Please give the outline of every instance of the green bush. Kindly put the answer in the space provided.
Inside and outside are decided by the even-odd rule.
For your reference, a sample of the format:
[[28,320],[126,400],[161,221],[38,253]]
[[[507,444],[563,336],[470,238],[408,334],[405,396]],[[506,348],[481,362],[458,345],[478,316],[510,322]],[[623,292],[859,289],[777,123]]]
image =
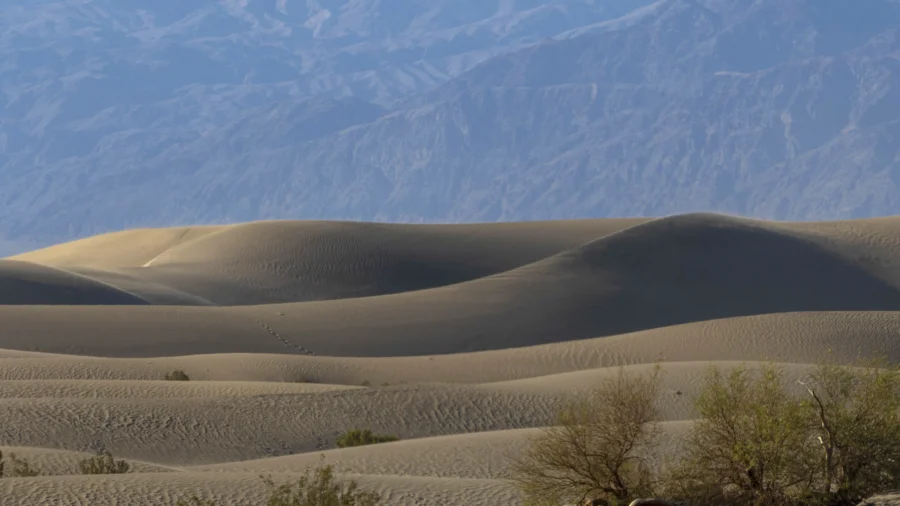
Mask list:
[[674,481],[693,487],[693,493],[682,490],[681,496],[697,506],[727,504],[853,506],[871,495],[900,487],[900,371],[879,361],[855,367],[843,367],[822,362],[809,378],[800,382],[808,396],[800,397],[788,393],[781,375],[773,366],[765,366],[756,375],[744,368],[735,369],[726,377],[716,369],[712,369],[696,404],[702,418],[693,426],[684,461],[673,473]]
[[626,504],[633,499],[652,494],[654,483],[647,456],[648,451],[654,447],[659,430],[655,420],[658,416],[655,401],[659,386],[659,366],[648,374],[638,376],[626,374],[623,369],[613,378],[607,380],[587,398],[572,403],[561,412],[556,426],[544,430],[542,434],[532,439],[531,444],[522,457],[514,461],[512,468],[513,481],[524,493],[526,505],[582,504],[587,500],[604,501],[608,504]]
[[78,464],[78,473],[88,475],[117,474],[123,474],[129,472],[130,466],[125,460],[115,460],[113,456],[108,452],[103,451],[92,457],[82,460]]
[[180,499],[176,504],[176,506],[218,506],[217,503],[211,500],[202,500],[196,496],[193,496],[189,499]]
[[288,484],[276,485],[269,477],[266,481],[272,491],[266,506],[377,506],[381,503],[381,496],[374,492],[360,491],[356,481],[340,482],[335,478],[332,466],[328,465],[312,470],[307,470],[306,474],[295,484]]
[[164,379],[168,381],[189,381],[190,377],[181,369],[178,369],[164,375]]
[[[270,487],[270,495],[265,506],[378,506],[383,504],[381,496],[373,492],[361,491],[355,481],[342,482],[336,479],[332,465],[326,465],[306,472],[295,484],[275,484],[271,478],[264,478],[265,483]],[[196,495],[188,500],[179,500],[176,506],[217,506],[212,500],[201,500]]]
[[705,504],[787,505],[808,494],[813,484],[813,464],[818,457],[810,428],[811,412],[807,404],[788,394],[779,371],[769,364],[756,372],[741,366],[724,375],[717,367],[710,370],[696,404],[700,419],[695,422],[687,441],[685,457],[667,481],[675,483],[682,489],[668,495],[680,495],[698,506]]
[[873,493],[900,488],[900,368],[887,366],[884,361],[874,361],[852,369],[829,364],[822,364],[808,382],[802,383],[810,397],[814,416],[813,433],[820,450],[816,496],[828,505],[855,505]]
[[379,435],[374,433],[368,429],[353,429],[343,434],[337,438],[336,443],[338,447],[343,448],[390,442],[399,440],[396,436],[390,435]]
[[658,393],[655,376],[633,377],[619,376],[618,380],[604,383],[592,398],[565,407],[557,425],[532,441],[524,456],[514,462],[512,480],[524,492],[527,504],[554,505],[594,499],[620,505],[639,495],[660,494],[696,506],[852,506],[877,493],[900,488],[900,369],[878,361],[851,367],[822,363],[794,390],[787,388],[782,372],[771,364],[753,370],[740,366],[727,372],[711,367],[694,405],[699,416],[683,444],[683,454],[661,475],[650,471],[647,458],[657,452],[654,404]]

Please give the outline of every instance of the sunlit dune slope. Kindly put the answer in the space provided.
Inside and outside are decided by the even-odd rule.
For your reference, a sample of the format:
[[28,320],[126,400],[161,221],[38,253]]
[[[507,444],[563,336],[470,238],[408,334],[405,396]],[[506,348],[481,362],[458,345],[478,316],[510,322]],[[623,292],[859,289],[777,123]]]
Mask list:
[[[647,219],[601,219],[552,222],[493,223],[464,225],[413,225],[348,222],[288,221],[256,222],[216,227],[138,230],[98,236],[13,257],[18,259],[64,268],[140,294],[149,290],[148,298],[162,304],[202,304],[239,305],[334,299],[396,293],[463,282],[517,267],[645,221]],[[153,296],[161,285],[179,294],[190,294],[194,299]]]

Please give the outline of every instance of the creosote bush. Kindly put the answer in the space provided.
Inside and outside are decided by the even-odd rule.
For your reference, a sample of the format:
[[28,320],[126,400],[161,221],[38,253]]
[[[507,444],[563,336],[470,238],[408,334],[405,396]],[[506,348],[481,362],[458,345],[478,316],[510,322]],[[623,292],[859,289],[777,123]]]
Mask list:
[[[308,470],[296,483],[277,484],[269,477],[263,477],[264,482],[270,487],[270,495],[265,506],[378,506],[383,504],[381,496],[377,493],[360,490],[356,481],[341,481],[336,478],[332,466],[327,465]],[[180,500],[176,506],[217,506],[215,502],[208,500],[202,500],[195,496],[188,500]]]
[[807,382],[801,383],[809,394],[815,421],[814,433],[820,453],[819,464],[820,475],[814,495],[830,505],[855,504],[874,492],[895,489],[900,485],[900,383],[900,369],[890,366],[883,360],[870,362],[859,368],[852,369],[824,363]]
[[189,381],[190,377],[186,374],[184,370],[178,369],[164,375],[164,379],[168,381]]
[[793,497],[802,497],[810,488],[813,478],[811,464],[816,458],[814,439],[810,429],[811,413],[806,404],[787,393],[778,370],[769,364],[756,371],[739,366],[726,374],[716,368],[710,370],[696,404],[700,419],[696,421],[687,439],[685,459],[672,470],[668,480],[669,488],[667,495],[688,499],[695,505],[710,504],[784,505],[792,503]]
[[513,480],[523,491],[528,506],[571,504],[581,504],[590,499],[602,499],[611,504],[625,504],[633,498],[652,494],[654,485],[648,457],[659,433],[657,424],[658,412],[654,402],[658,392],[660,368],[656,366],[651,373],[641,376],[628,375],[621,369],[614,378],[606,380],[591,396],[569,405],[560,413],[557,425],[543,430],[542,434],[532,439],[530,447],[512,466]]
[[196,496],[193,496],[189,499],[180,499],[176,504],[176,506],[218,506],[218,504],[211,500],[203,500]]
[[390,435],[382,435],[376,434],[368,429],[353,429],[339,436],[336,441],[338,447],[343,448],[390,442],[399,440],[396,436]]
[[3,453],[0,451],[0,477],[34,477],[40,475],[40,472],[32,467],[30,463],[21,458],[17,457],[15,453],[10,453],[8,459],[5,459]]
[[877,493],[900,488],[900,370],[881,361],[846,367],[823,362],[794,388],[788,388],[781,370],[770,364],[752,370],[744,366],[725,371],[711,367],[694,404],[699,416],[685,440],[680,458],[661,474],[652,472],[648,461],[656,452],[658,369],[646,375],[620,375],[602,384],[592,397],[572,404],[562,411],[558,424],[533,440],[523,456],[513,463],[513,481],[521,488],[529,505],[582,504],[585,499],[622,505],[635,498],[658,495],[695,506],[852,506]]
[[116,460],[109,452],[103,451],[90,458],[81,460],[78,464],[78,472],[81,474],[90,475],[113,474],[123,474],[129,472],[130,466],[125,460]]
[[307,470],[306,474],[299,479],[298,483],[277,485],[269,478],[264,478],[271,490],[271,495],[266,506],[378,506],[381,502],[381,496],[375,492],[361,491],[355,481],[340,482],[335,478],[332,465],[318,467],[314,470]]

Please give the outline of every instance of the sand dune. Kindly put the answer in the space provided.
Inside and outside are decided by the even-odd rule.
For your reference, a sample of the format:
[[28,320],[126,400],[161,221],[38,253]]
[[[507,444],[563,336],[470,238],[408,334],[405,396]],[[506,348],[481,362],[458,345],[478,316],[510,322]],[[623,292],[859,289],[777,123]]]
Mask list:
[[[227,308],[156,306],[70,308],[63,306],[0,307],[0,317],[6,324],[0,332],[0,347],[21,349],[25,334],[33,350],[108,356],[145,356],[202,353],[213,344],[222,352],[295,352],[334,356],[400,356],[457,353],[534,345],[618,334],[685,323],[738,316],[801,311],[900,311],[900,292],[890,277],[882,277],[868,265],[894,249],[853,249],[835,233],[831,243],[810,239],[810,231],[791,232],[788,226],[712,215],[688,215],[650,221],[520,267],[470,281],[434,288],[387,295],[314,302],[231,307]],[[78,339],[72,339],[71,329],[78,329]]]
[[[394,442],[382,445],[330,450],[317,453],[309,453],[221,464],[184,467],[186,471],[222,472],[299,473],[323,461],[332,465],[340,472],[348,474],[385,474],[389,475],[452,478],[491,479],[502,480],[510,477],[510,459],[519,455],[527,448],[530,438],[542,434],[542,428],[528,428],[431,437]],[[660,430],[661,453],[656,460],[660,461],[663,456],[672,455],[679,447],[679,443],[692,427],[692,421],[666,421],[659,424]]]
[[[600,368],[500,383],[459,385],[441,384],[418,384],[363,388],[260,383],[244,386],[228,383],[198,386],[166,385],[138,381],[86,382],[40,381],[17,387],[16,382],[0,382],[0,403],[5,431],[22,446],[39,446],[48,440],[58,441],[56,448],[83,452],[99,444],[121,456],[171,466],[227,462],[335,448],[336,436],[361,425],[405,439],[552,425],[560,406],[574,395],[587,394],[591,388],[618,371],[614,368]],[[680,362],[664,364],[665,383],[659,403],[663,420],[689,420],[695,417],[692,404],[709,362]],[[785,373],[790,383],[810,373],[809,365],[785,364]],[[625,369],[644,372],[651,365],[634,365]]]
[[92,278],[28,262],[8,260],[0,260],[0,305],[56,304],[71,305],[89,304],[122,305],[147,304],[146,301],[135,295]]
[[[257,473],[170,473],[128,474],[103,477],[102,481],[93,477],[73,476],[0,479],[0,497],[4,498],[4,505],[17,506],[32,506],[36,504],[50,504],[62,506],[113,506],[128,504],[171,506],[179,499],[197,495],[204,499],[214,499],[224,506],[241,506],[263,504],[268,496],[268,488]],[[500,504],[518,504],[520,500],[517,492],[506,482],[498,480],[377,475],[342,475],[342,477],[355,480],[365,489],[380,492],[390,506],[454,505],[493,506]],[[291,483],[299,479],[299,474],[286,473],[271,476],[278,483]]]
[[[63,244],[0,261],[0,444],[35,463],[49,477],[0,479],[0,504],[168,504],[193,493],[232,505],[261,504],[266,492],[259,473],[290,481],[323,458],[366,487],[385,493],[389,504],[518,505],[519,495],[504,479],[511,456],[525,449],[529,435],[554,422],[558,408],[624,367],[642,372],[659,360],[664,368],[661,408],[667,452],[672,453],[695,415],[692,405],[707,366],[777,361],[791,385],[825,355],[844,364],[879,354],[900,363],[900,218],[813,223],[776,223],[705,214],[649,219],[461,225],[390,225],[338,222],[263,222],[237,225],[125,231]],[[131,462],[136,472],[122,476],[69,476],[75,462],[100,446]],[[400,442],[336,450],[335,437],[356,426],[400,436]],[[162,381],[164,374],[183,369],[192,381]]]
[[[32,469],[42,476],[62,476],[78,474],[77,467],[79,462],[95,455],[95,452],[77,452],[47,448],[25,447],[0,447],[1,451],[7,456],[14,455],[18,458],[28,462]],[[180,471],[180,468],[173,468],[145,462],[125,459],[129,466],[130,470],[136,473],[159,473]]]
[[213,227],[138,230],[104,235],[20,255],[13,258],[77,271],[141,294],[144,282],[156,293],[162,285],[179,294],[190,294],[196,300],[162,301],[156,303],[239,305],[333,299],[387,294],[454,284],[512,269],[642,222],[647,219],[597,220],[562,222],[534,222],[463,225],[412,225],[336,222],[273,221]]
[[149,229],[136,229],[99,235],[14,256],[10,259],[28,261],[46,265],[92,267],[100,269],[143,266],[170,248],[220,230],[222,227],[211,226],[209,227],[180,227]]
[[[486,383],[538,377],[589,369],[656,362],[767,360],[800,363],[819,360],[830,350],[832,359],[849,364],[861,356],[883,356],[900,363],[900,312],[873,312],[784,313],[699,322],[614,336],[510,349],[457,354],[380,358],[308,356],[258,353],[214,354],[221,343],[213,339],[197,344],[199,355],[150,358],[105,358],[0,350],[0,380],[158,380],[173,369],[181,369],[197,380],[253,382],[286,382],[309,381],[314,383],[357,386],[365,382],[375,385],[435,382],[457,384]],[[248,345],[259,336],[249,334]]]

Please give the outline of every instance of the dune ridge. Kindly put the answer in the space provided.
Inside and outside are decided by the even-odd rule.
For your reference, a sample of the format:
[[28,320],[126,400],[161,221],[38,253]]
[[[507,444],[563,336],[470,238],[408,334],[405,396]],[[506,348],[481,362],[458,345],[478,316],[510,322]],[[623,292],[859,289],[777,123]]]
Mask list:
[[[200,342],[213,339],[222,352],[272,352],[280,346],[301,353],[335,356],[402,356],[455,353],[516,347],[618,334],[685,323],[731,317],[788,312],[831,311],[900,311],[900,292],[893,279],[867,266],[891,251],[900,251],[900,232],[891,238],[891,248],[869,249],[856,243],[855,255],[847,249],[855,244],[835,233],[829,242],[811,239],[807,228],[795,233],[788,225],[703,214],[657,219],[626,228],[522,266],[480,278],[438,287],[381,295],[295,303],[226,307],[145,306],[109,308],[105,306],[34,306],[15,308],[0,306],[0,319],[6,322],[0,348],[22,348],[16,336],[28,333],[32,343],[53,343],[53,347],[34,344],[33,350],[108,356],[152,356],[162,349],[179,354],[195,354]],[[130,342],[151,343],[155,336],[180,334],[181,345],[117,347],[118,337],[126,332],[119,321],[138,334]],[[59,332],[67,328],[80,328],[88,337],[75,346],[64,347],[65,338]],[[270,336],[246,345],[243,335]],[[43,325],[49,319],[59,325]]]
[[114,284],[126,282],[139,291],[142,283],[171,289],[219,305],[242,305],[334,299],[395,293],[462,282],[517,267],[643,221],[646,219],[599,219],[564,222],[527,222],[503,224],[443,225],[413,225],[349,222],[271,221],[211,227],[136,230],[102,235],[19,255],[11,259],[89,272]]
[[[459,225],[413,225],[289,221],[125,231],[88,238],[0,260],[0,446],[32,460],[47,476],[0,479],[0,504],[170,504],[192,493],[231,505],[258,504],[266,494],[260,473],[288,481],[323,458],[345,476],[385,495],[388,504],[518,505],[519,493],[505,481],[509,463],[572,396],[583,394],[621,368],[638,373],[659,362],[663,367],[662,412],[665,454],[673,454],[695,415],[692,405],[707,367],[774,362],[792,384],[825,357],[842,364],[877,355],[900,363],[900,217],[815,223],[767,222],[708,213],[666,217]],[[73,464],[100,446],[133,464],[135,472],[120,476],[71,475]],[[359,426],[401,437],[399,442],[338,450],[334,440],[342,432]],[[175,369],[188,373],[190,381],[163,381]]]

